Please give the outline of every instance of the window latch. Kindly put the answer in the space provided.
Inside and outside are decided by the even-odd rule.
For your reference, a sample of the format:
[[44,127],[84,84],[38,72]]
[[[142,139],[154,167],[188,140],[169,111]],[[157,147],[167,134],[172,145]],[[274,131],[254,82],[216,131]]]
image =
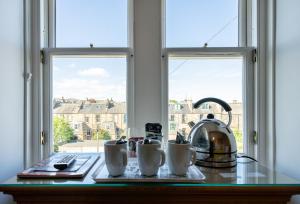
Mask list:
[[40,140],[42,145],[45,145],[45,135],[44,131],[41,132],[41,136]]
[[43,50],[41,50],[40,53],[40,60],[42,64],[45,64],[45,54]]
[[253,140],[254,144],[257,144],[257,138],[258,140],[257,136],[258,137],[257,135],[257,131],[253,131]]
[[32,77],[32,73],[26,73],[25,76],[25,78],[27,82],[31,81]]
[[257,61],[257,49],[254,49],[252,52],[252,59],[253,63],[256,63]]

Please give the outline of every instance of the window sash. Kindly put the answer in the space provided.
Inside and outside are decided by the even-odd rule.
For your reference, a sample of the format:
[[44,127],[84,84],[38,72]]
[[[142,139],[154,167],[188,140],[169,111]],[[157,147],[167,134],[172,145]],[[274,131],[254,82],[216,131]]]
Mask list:
[[[244,59],[243,73],[242,80],[243,85],[242,89],[243,107],[244,112],[243,115],[244,126],[243,131],[243,137],[244,153],[249,155],[254,156],[254,143],[253,139],[254,133],[254,116],[255,111],[254,90],[255,85],[254,78],[254,70],[253,53],[255,49],[250,47],[214,47],[210,48],[166,48],[164,51],[164,56],[162,74],[162,109],[163,113],[162,116],[163,126],[165,127],[169,127],[168,121],[169,119],[168,115],[169,115],[168,109],[169,93],[168,94],[169,86],[169,70],[168,63],[170,57],[219,57],[242,56]],[[168,136],[168,129],[166,128],[164,130],[164,134]]]
[[[45,6],[45,10],[44,14],[48,16],[45,20],[45,24],[47,36],[44,37],[47,38],[48,43],[47,47],[50,48],[55,48],[56,46],[56,0],[43,0],[47,2],[47,5]],[[134,47],[133,46],[133,24],[134,14],[133,1],[135,0],[127,0],[127,46],[130,48]]]
[[47,158],[53,149],[52,144],[53,139],[52,126],[52,88],[51,57],[54,56],[92,56],[102,56],[111,57],[126,56],[127,62],[127,81],[126,87],[127,95],[126,93],[127,114],[127,126],[133,126],[134,122],[134,82],[133,51],[133,0],[127,0],[128,4],[127,7],[128,11],[127,24],[128,27],[127,32],[128,39],[127,47],[121,47],[81,48],[56,48],[56,0],[44,0],[45,2],[43,15],[45,15],[44,24],[45,31],[43,37],[46,48],[43,49],[44,59],[44,64],[43,66],[44,70],[42,76],[43,92],[41,97],[43,114],[41,114],[43,130],[48,138],[49,142],[42,148],[42,154],[43,158]]
[[53,139],[52,120],[52,92],[53,94],[52,86],[53,82],[52,77],[52,57],[57,56],[62,56],[91,57],[126,57],[127,61],[127,65],[126,96],[126,106],[128,118],[128,124],[132,124],[134,113],[133,101],[134,97],[133,90],[133,76],[132,56],[131,52],[129,48],[46,48],[42,51],[44,52],[43,87],[43,94],[42,98],[43,104],[43,126],[44,132],[47,136],[49,141],[44,147],[43,155],[46,159],[53,151],[53,147],[52,143]]

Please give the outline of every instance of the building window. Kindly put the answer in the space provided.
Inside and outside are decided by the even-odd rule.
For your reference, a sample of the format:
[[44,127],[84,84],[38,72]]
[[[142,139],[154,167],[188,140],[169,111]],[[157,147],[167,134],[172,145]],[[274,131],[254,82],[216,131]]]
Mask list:
[[87,129],[86,138],[86,140],[91,140],[92,136],[92,130],[91,129]]
[[203,114],[200,114],[199,116],[199,120],[202,120],[203,118]]
[[185,124],[186,122],[186,115],[184,114],[181,115],[182,121],[181,119],[182,124]]
[[123,123],[127,123],[127,115],[125,113],[123,116]]
[[[201,108],[199,109],[208,110],[210,109],[210,107],[209,103],[205,103],[199,107]],[[240,73],[240,75],[241,75],[241,74]]]
[[171,132],[176,131],[176,123],[170,123],[169,125],[169,129]]
[[171,114],[170,119],[170,121],[175,121],[175,115]]
[[96,122],[100,122],[100,115],[96,115]]

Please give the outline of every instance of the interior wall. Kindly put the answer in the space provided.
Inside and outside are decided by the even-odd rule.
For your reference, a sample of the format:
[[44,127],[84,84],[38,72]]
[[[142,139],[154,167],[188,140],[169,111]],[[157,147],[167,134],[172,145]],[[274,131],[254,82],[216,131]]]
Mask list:
[[139,128],[143,128],[147,122],[161,122],[161,70],[161,9],[161,0],[134,0],[134,31],[135,35],[134,39],[135,59],[135,74],[134,78],[135,88],[134,93],[135,97],[134,102],[135,122],[135,126]]
[[300,111],[299,107],[300,103],[300,48],[300,23],[299,25],[300,14],[299,10],[300,6],[300,0],[277,0],[276,11],[276,70],[276,119],[276,166],[277,170],[285,174],[300,180],[300,159],[299,155],[300,153],[300,133],[299,129],[300,125]]
[[[14,175],[23,168],[23,108],[24,110],[23,95],[24,84],[23,75],[23,25],[23,0],[0,0],[0,74],[0,128],[1,132],[0,137],[0,182],[5,180]],[[3,196],[0,192],[0,203],[10,203],[11,199],[9,196]]]

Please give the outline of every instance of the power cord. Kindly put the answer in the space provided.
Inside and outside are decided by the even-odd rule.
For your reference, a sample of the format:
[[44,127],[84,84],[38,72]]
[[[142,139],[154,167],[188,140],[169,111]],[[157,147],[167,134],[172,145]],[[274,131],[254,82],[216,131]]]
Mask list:
[[[257,160],[252,157],[246,155],[238,154],[237,153],[237,158],[246,158],[251,160],[253,160],[249,162],[259,162]],[[240,163],[250,163],[248,162],[237,162]]]

